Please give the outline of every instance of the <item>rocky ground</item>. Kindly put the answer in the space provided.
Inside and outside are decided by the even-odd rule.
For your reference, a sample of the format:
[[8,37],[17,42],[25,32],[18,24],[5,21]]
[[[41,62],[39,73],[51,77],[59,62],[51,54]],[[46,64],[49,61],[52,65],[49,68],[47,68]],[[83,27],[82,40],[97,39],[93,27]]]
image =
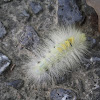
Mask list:
[[[85,0],[0,0],[0,100],[100,100],[100,45],[100,38],[98,30],[98,18],[96,13],[93,8],[89,7],[86,3]],[[67,75],[65,75],[63,79],[58,80],[56,84],[52,86],[43,87],[39,89],[35,88],[34,83],[25,78],[25,73],[22,68],[23,62],[27,62],[28,61],[28,57],[27,55],[32,53],[32,51],[36,46],[41,38],[49,34],[50,31],[54,29],[54,27],[59,26],[57,25],[62,26],[74,25],[81,29],[87,36],[87,41],[88,39],[90,45],[89,49],[90,53],[81,61],[81,65],[80,67],[68,72]]]

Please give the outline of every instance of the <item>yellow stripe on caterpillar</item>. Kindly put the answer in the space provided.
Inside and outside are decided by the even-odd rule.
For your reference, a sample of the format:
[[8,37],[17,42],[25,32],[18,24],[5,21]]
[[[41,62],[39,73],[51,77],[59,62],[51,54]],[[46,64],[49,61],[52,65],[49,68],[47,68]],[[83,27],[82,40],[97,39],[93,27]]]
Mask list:
[[60,52],[64,51],[63,50],[63,49],[59,47],[56,49]]
[[71,44],[71,46],[74,42],[74,37],[69,38],[68,40]]
[[68,40],[66,41],[65,42],[66,46],[69,47],[70,47],[70,44]]
[[66,50],[67,49],[66,44],[61,44],[61,47],[64,49],[62,50]]
[[[60,45],[62,46],[57,48],[59,52],[63,52],[61,51],[65,50],[71,46],[69,45],[72,45],[74,42],[74,37],[69,38],[68,40],[66,40],[64,44],[62,44]],[[70,44],[70,43],[71,43],[72,44]]]

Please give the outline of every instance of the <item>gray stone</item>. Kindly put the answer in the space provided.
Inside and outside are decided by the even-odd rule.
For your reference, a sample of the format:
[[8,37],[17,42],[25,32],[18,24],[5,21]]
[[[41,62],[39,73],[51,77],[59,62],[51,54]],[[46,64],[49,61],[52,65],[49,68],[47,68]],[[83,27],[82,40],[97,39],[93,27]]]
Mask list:
[[6,82],[7,87],[8,86],[11,86],[16,89],[21,89],[24,85],[24,80],[20,79],[16,80],[12,80],[8,82]]
[[21,15],[29,18],[30,16],[30,14],[25,10],[23,10]]
[[27,48],[28,49],[35,48],[35,47],[39,41],[39,37],[36,32],[31,26],[29,26],[25,27],[25,29],[23,35],[22,35],[20,40],[21,46]]
[[1,53],[0,54],[0,74],[2,74],[9,66],[11,62],[8,57]]
[[0,38],[3,38],[6,34],[7,33],[5,28],[3,24],[0,22]]
[[59,5],[58,8],[58,15],[59,23],[63,23],[65,25],[71,24],[75,24],[75,22],[79,22],[82,18],[82,16],[77,5],[76,4],[75,0],[58,0]]
[[96,71],[95,69],[95,73],[99,78],[100,76],[100,70],[98,68]]
[[37,14],[43,10],[40,4],[36,2],[31,2],[30,4],[32,11],[36,14]]
[[51,100],[77,100],[76,93],[73,91],[69,89],[65,89],[67,90],[60,88],[58,89],[53,89],[50,94],[50,96]]

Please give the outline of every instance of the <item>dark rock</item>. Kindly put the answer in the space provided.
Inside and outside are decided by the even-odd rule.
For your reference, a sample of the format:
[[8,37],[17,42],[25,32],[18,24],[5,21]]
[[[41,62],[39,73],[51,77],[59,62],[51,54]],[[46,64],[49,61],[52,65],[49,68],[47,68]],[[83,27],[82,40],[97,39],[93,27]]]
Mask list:
[[[98,26],[98,17],[94,9],[91,7],[87,5],[86,0],[75,0],[77,4],[79,7],[80,11],[81,11],[83,16],[85,16],[85,20],[84,21],[81,25],[82,25],[82,29],[84,33],[92,34],[92,35],[96,34],[96,32],[98,29],[97,30]],[[93,0],[91,0],[91,1],[92,1]]]
[[6,83],[7,86],[11,86],[16,89],[21,89],[24,85],[24,80],[20,79],[16,80],[13,80],[9,82]]
[[99,92],[94,92],[92,95],[92,99],[89,100],[100,100],[100,89]]
[[95,69],[95,73],[99,78],[100,76],[100,70],[98,68],[96,71]]
[[65,89],[67,90],[60,88],[58,89],[53,89],[50,94],[50,96],[51,100],[77,100],[76,95],[77,94],[73,91],[69,89]]
[[5,28],[3,24],[0,22],[0,38],[3,38],[6,34],[7,33]]
[[49,6],[49,12],[51,12],[55,9],[54,8],[53,6]]
[[62,23],[66,25],[71,24],[75,24],[75,22],[79,22],[82,18],[82,16],[77,5],[76,4],[75,0],[58,0],[59,5],[58,8],[58,13],[59,23]]
[[21,40],[21,47],[24,47],[28,49],[35,48],[35,47],[39,41],[39,38],[36,32],[32,27],[28,26],[24,28],[26,29],[25,30],[22,36],[20,42]]
[[87,40],[90,41],[93,39],[91,37],[87,37]]
[[1,53],[0,54],[0,74],[2,74],[9,66],[11,62],[8,57]]
[[40,4],[36,2],[31,2],[30,5],[33,12],[33,13],[37,14],[41,12],[43,10]]
[[44,2],[44,0],[41,0],[39,1]]

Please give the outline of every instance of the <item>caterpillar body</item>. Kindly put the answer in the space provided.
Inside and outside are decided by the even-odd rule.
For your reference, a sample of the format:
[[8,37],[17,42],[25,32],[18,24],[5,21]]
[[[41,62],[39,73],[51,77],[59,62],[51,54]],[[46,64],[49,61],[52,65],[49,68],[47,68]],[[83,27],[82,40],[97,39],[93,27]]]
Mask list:
[[44,39],[44,43],[43,45],[39,45],[35,51],[35,52],[37,55],[38,56],[31,57],[31,59],[28,64],[26,64],[28,67],[28,76],[32,78],[36,83],[41,83],[39,82],[51,80],[55,78],[57,78],[63,74],[67,72],[67,70],[75,67],[79,64],[81,59],[87,51],[87,45],[86,38],[85,34],[80,31],[77,29],[70,27],[66,28],[68,29],[62,28],[60,28],[55,31],[51,32],[49,38]]

